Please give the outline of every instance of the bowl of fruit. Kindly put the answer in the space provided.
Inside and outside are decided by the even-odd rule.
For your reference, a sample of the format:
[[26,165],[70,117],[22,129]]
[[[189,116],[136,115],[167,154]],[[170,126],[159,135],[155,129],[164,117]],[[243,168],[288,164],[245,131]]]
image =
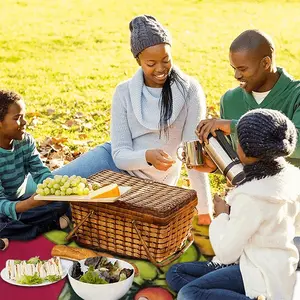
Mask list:
[[132,285],[134,277],[134,267],[127,262],[119,259],[109,258],[101,256],[97,256],[74,262],[68,272],[69,281],[75,293],[83,299],[88,300],[99,299],[112,300],[116,300],[121,298],[128,292]]
[[46,178],[42,183],[37,185],[36,196],[33,198],[36,200],[59,201],[82,201],[105,202],[113,202],[117,200],[120,196],[127,192],[131,188],[128,186],[119,186],[116,184],[111,184],[103,186],[96,182],[88,182],[88,180],[79,176],[55,175],[54,178]]

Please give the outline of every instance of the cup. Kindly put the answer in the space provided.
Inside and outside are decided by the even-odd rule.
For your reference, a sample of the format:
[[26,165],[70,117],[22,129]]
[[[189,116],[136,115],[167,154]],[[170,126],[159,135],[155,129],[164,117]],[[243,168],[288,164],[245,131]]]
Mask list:
[[[178,159],[185,163],[188,167],[192,167],[199,166],[203,165],[203,158],[202,147],[201,143],[197,140],[192,141],[184,142],[182,146],[178,147],[177,151],[177,155]],[[178,153],[181,148],[185,154],[184,158]]]

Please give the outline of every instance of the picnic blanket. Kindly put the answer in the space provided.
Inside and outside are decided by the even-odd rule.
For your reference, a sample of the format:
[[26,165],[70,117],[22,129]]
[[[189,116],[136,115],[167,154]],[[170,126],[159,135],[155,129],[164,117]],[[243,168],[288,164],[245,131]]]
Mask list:
[[[159,273],[155,266],[148,261],[140,260],[130,260],[136,265],[139,270],[139,275],[135,277],[134,282],[130,290],[121,300],[137,300],[141,299],[156,300],[171,300],[176,299],[176,295],[171,292],[166,285],[165,279],[165,275],[170,265],[163,267],[163,274]],[[5,300],[25,299],[36,300],[80,300],[81,298],[76,295],[68,282],[67,278],[58,282],[47,286],[39,287],[22,287],[9,284],[0,279],[0,288],[1,294],[0,299],[4,299],[1,295],[5,295]],[[67,233],[63,231],[52,231],[34,240],[25,242],[15,241],[11,241],[8,249],[0,253],[0,267],[1,271],[5,266],[6,259],[27,259],[33,256],[40,256],[41,259],[49,259],[51,256],[51,249],[56,244],[66,244],[64,239]],[[202,255],[197,244],[195,242],[181,257],[174,262],[201,261],[205,261],[207,257]],[[300,300],[300,272],[298,272],[298,279],[293,300]],[[68,244],[75,247],[77,246],[74,241]]]

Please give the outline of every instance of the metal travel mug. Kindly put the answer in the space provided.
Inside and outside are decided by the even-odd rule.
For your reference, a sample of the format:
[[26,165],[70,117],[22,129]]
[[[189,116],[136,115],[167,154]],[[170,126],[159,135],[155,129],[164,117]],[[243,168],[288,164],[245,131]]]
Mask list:
[[[203,160],[202,147],[201,143],[197,140],[193,141],[184,142],[182,146],[178,147],[177,152],[177,156],[179,160],[180,160],[184,163],[189,167],[199,166],[203,165]],[[180,156],[179,151],[181,149],[185,152],[185,157]]]

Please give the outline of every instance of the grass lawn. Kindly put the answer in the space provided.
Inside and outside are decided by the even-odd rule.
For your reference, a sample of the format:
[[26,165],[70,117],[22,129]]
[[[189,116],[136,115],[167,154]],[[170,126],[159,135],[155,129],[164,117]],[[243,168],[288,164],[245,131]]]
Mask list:
[[196,77],[204,87],[210,115],[218,113],[220,96],[228,89],[236,85],[228,59],[228,49],[231,42],[239,33],[250,28],[257,28],[265,31],[273,37],[277,48],[277,62],[296,78],[300,78],[300,71],[298,59],[300,55],[300,37],[297,33],[300,26],[300,1],[242,1],[150,0],[129,0],[125,1],[109,0],[26,0],[0,0],[0,88],[15,90],[23,95],[27,103],[29,130],[39,142],[47,137],[64,138],[64,143],[73,151],[83,151],[109,139],[110,105],[115,86],[121,81],[130,77],[138,67],[130,52],[128,23],[137,14],[152,14],[169,29],[173,37],[173,60],[187,73]]

